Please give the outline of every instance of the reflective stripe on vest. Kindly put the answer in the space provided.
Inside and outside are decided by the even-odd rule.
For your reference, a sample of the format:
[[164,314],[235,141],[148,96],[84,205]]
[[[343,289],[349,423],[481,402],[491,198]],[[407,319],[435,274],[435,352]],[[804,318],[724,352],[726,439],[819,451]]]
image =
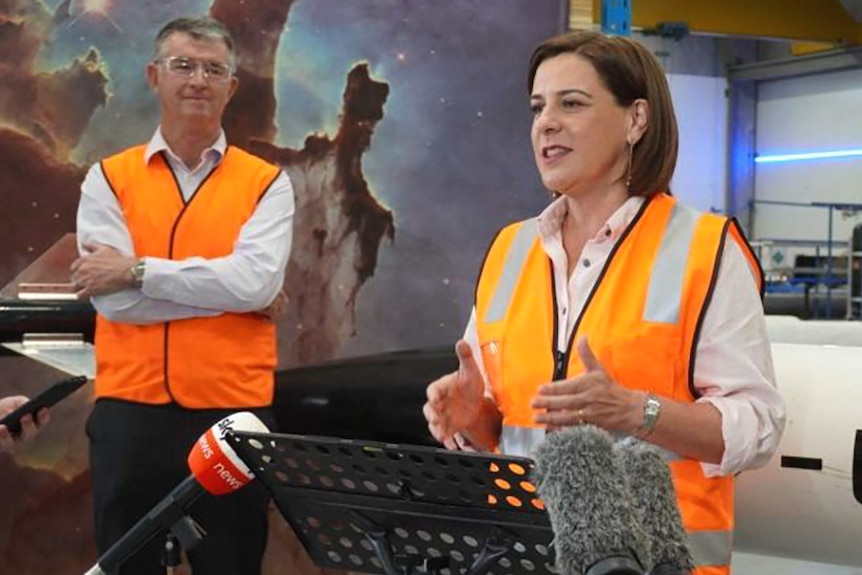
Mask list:
[[716,531],[688,531],[689,546],[693,556],[694,562],[697,567],[714,566],[725,566],[730,564],[732,552],[732,531],[718,530]]
[[[684,261],[701,214],[677,203],[673,207],[652,272],[649,290],[644,311],[644,320],[659,323],[674,323],[678,321],[686,267],[678,265],[680,260]],[[524,264],[537,235],[537,220],[534,218],[523,222],[517,231],[507,254],[503,269],[484,319],[486,323],[501,321],[505,316]]]
[[[515,456],[530,457],[533,451],[545,438],[546,433],[544,428],[538,427],[528,427],[508,425],[502,425],[499,443],[499,449],[502,454]],[[619,432],[610,432],[616,444],[622,447],[629,448],[644,441],[635,437]],[[651,444],[650,449],[660,455],[664,461],[668,463],[684,459],[680,454]]]
[[507,254],[506,263],[485,317],[484,322],[491,323],[502,320],[505,316],[524,263],[537,236],[538,226],[536,217],[525,221],[519,228]]
[[645,321],[674,324],[678,321],[686,268],[679,265],[680,260],[685,262],[700,214],[678,203],[673,206],[672,212],[667,224],[660,248],[653,266],[643,318]]
[[501,431],[499,442],[499,447],[502,454],[509,455],[530,457],[535,448],[545,440],[545,429],[538,427],[527,427],[503,425]]

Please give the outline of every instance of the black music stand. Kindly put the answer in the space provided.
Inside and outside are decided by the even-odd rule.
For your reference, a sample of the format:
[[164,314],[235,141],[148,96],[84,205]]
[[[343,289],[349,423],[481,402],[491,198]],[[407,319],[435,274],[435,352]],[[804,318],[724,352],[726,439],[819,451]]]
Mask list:
[[227,440],[266,488],[317,566],[387,575],[410,575],[421,572],[443,575],[556,575],[550,521],[528,478],[534,463],[530,459],[468,452],[453,452],[434,448],[294,435],[235,432]]

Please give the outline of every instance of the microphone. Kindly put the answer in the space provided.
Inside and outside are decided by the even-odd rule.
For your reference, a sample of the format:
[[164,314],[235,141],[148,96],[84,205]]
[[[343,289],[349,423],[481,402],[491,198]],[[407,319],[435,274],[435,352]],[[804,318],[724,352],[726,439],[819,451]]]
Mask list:
[[226,440],[226,434],[235,431],[268,432],[266,425],[256,416],[249,412],[237,412],[220,420],[202,435],[192,448],[187,461],[192,474],[175,488],[106,552],[99,558],[97,562],[85,575],[105,575],[113,572],[125,561],[159,533],[169,529],[186,517],[186,511],[202,494],[223,495],[239,490],[254,479],[254,474],[242,461]]
[[683,527],[670,471],[659,448],[647,443],[640,441],[629,445],[618,444],[616,448],[628,477],[630,490],[633,496],[635,515],[646,532],[651,550],[652,563],[649,575],[689,575],[695,566],[688,544],[687,535]]
[[632,498],[619,457],[613,448],[613,438],[606,432],[591,424],[562,429],[549,434],[535,452],[533,475],[538,493],[544,502],[549,514],[554,534],[557,567],[563,575],[644,575],[644,566],[651,563],[646,536],[637,521],[632,506]]

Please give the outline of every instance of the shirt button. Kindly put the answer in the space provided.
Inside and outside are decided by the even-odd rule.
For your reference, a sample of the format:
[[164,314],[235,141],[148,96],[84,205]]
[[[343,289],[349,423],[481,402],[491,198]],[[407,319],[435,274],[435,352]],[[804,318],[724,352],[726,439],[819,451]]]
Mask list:
[[567,308],[563,308],[562,310],[562,314],[565,315],[566,315],[567,311]]
[[604,232],[604,234],[606,237],[610,237],[612,232],[610,228],[606,228]]
[[591,261],[590,260],[585,258],[585,259],[582,260],[582,263],[584,267],[590,267],[591,263]]

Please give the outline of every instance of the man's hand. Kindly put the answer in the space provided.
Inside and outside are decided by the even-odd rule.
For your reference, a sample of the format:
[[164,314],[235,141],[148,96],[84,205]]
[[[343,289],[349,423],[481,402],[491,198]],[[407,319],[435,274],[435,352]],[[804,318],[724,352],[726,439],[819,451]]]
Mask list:
[[423,413],[428,421],[429,429],[433,436],[449,449],[458,449],[454,436],[457,432],[464,431],[475,422],[480,412],[484,397],[484,383],[481,373],[468,343],[462,340],[456,344],[456,350],[459,360],[459,370],[444,376],[431,383],[427,389],[427,401],[423,408]]
[[105,295],[134,287],[134,279],[130,270],[137,262],[136,257],[124,255],[114,248],[109,246],[93,242],[87,242],[82,245],[86,253],[74,261],[70,266],[71,280],[77,295],[78,299],[87,299],[94,296]]
[[644,396],[642,392],[627,389],[613,381],[601,364],[593,354],[586,337],[581,337],[577,343],[577,350],[586,371],[581,375],[567,380],[548,383],[540,386],[531,404],[534,409],[545,410],[536,414],[535,421],[552,429],[589,423],[610,431],[621,431],[632,434],[640,425],[642,421]]
[[289,298],[284,289],[281,289],[272,302],[265,308],[257,312],[267,318],[271,321],[275,322],[286,314],[289,302]]
[[[21,433],[14,437],[4,425],[0,425],[0,452],[12,450],[16,442],[27,441],[37,433],[38,429],[47,424],[50,418],[47,409],[44,408],[37,413],[37,421],[30,415],[23,416],[20,421],[22,429]],[[24,396],[12,396],[10,397],[0,398],[0,418],[13,411],[28,401],[28,398]]]

